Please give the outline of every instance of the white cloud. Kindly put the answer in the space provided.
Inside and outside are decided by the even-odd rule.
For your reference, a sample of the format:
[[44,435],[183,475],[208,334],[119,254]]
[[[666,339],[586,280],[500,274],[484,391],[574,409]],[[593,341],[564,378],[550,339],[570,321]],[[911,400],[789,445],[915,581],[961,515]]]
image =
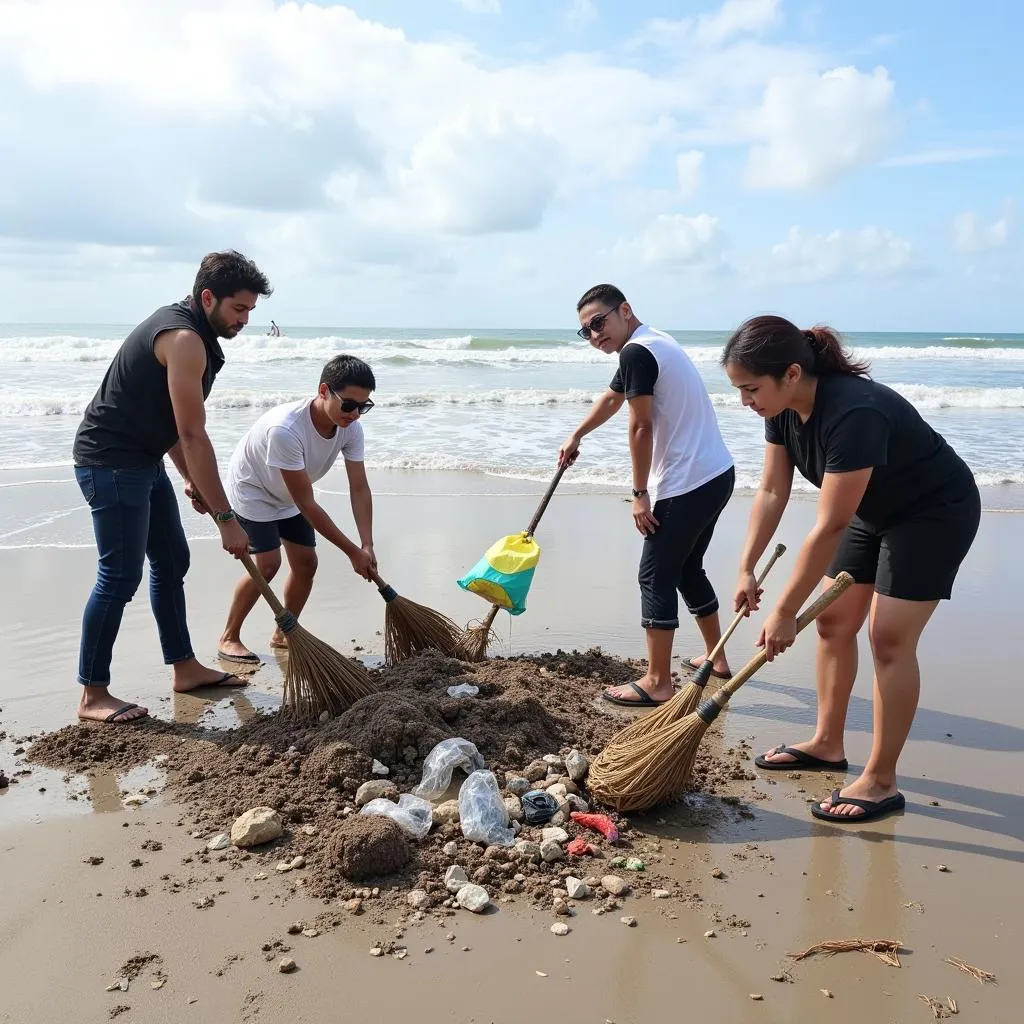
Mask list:
[[719,44],[738,34],[762,32],[777,23],[779,16],[780,0],[727,0],[715,14],[701,14],[696,20],[695,34],[698,41],[706,45]]
[[690,150],[676,155],[676,168],[680,197],[685,201],[691,199],[698,191],[700,187],[705,154],[698,150]]
[[953,243],[955,250],[964,253],[975,253],[1000,248],[1006,245],[1015,226],[1016,212],[1012,203],[1006,202],[1002,216],[992,221],[985,221],[973,212],[963,212],[955,217],[952,225]]
[[751,150],[745,176],[749,187],[761,189],[804,189],[829,184],[851,169],[875,158],[892,137],[891,108],[895,86],[884,68],[877,68],[869,75],[849,66],[816,75],[797,75],[775,78],[767,84],[760,107],[740,120],[749,135],[757,141]]
[[880,162],[882,167],[915,167],[964,162],[995,158],[1003,155],[1003,150],[987,147],[957,147],[945,149],[934,149],[896,156]]
[[771,247],[769,265],[766,269],[767,276],[786,282],[816,283],[853,277],[889,278],[914,270],[914,251],[911,242],[891,232],[872,226],[854,231],[836,230],[821,234],[809,233],[796,225],[789,229],[785,240]]
[[641,234],[630,240],[618,242],[613,251],[614,257],[626,264],[637,263],[647,267],[665,270],[676,270],[686,268],[715,269],[725,267],[724,238],[718,218],[705,213],[690,217],[680,214],[662,214],[656,217]]
[[468,12],[473,13],[500,13],[501,9],[501,5],[500,0],[454,0],[458,5]]
[[598,13],[593,0],[569,0],[562,16],[563,23],[572,31],[579,31],[597,19]]

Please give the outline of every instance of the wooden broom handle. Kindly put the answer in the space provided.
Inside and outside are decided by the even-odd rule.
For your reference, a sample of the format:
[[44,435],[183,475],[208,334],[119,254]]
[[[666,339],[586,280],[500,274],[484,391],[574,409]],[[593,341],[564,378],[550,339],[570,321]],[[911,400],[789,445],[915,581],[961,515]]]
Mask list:
[[281,604],[261,572],[257,568],[248,552],[238,557],[258,587],[262,595],[271,607],[277,619],[291,613]]
[[[798,634],[836,600],[854,581],[851,575],[845,572],[840,572],[831,587],[817,599],[796,618],[796,630]],[[763,650],[716,692],[709,700],[722,709],[734,693],[757,671],[767,662],[767,653]]]
[[[712,662],[720,655],[726,643],[745,616],[746,601],[739,611],[708,656],[707,661]],[[786,551],[786,546],[782,543],[778,543],[774,552],[756,581],[758,589],[776,562]]]
[[529,525],[524,532],[525,536],[532,537],[563,475],[568,468],[568,463],[563,463],[558,468],[553,478],[541,500]]

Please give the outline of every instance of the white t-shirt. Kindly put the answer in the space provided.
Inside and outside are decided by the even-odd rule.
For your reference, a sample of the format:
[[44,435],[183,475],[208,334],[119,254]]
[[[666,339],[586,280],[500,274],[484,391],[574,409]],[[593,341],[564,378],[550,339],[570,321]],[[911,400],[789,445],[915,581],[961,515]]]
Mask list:
[[320,480],[332,467],[340,454],[349,462],[361,462],[364,458],[364,436],[362,426],[357,419],[346,428],[336,427],[333,437],[323,438],[314,425],[310,413],[311,399],[302,400],[270,409],[258,419],[236,446],[228,466],[226,481],[226,492],[232,507],[242,517],[258,522],[276,521],[296,515],[298,511],[284,482],[280,470],[305,470],[312,483]]
[[725,472],[733,465],[733,459],[722,438],[715,412],[699,372],[676,340],[662,332],[641,324],[619,353],[619,367],[610,385],[611,389],[632,398],[642,395],[652,395],[653,445],[652,463],[648,484],[652,502],[677,496],[694,490]]

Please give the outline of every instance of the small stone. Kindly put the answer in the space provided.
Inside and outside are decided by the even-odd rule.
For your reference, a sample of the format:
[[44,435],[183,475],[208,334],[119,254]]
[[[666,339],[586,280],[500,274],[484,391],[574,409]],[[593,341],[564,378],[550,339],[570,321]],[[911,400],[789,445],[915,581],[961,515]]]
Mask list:
[[618,876],[612,875],[602,876],[601,883],[602,888],[611,895],[617,897],[624,895],[628,891],[628,886],[624,879]]
[[228,848],[231,844],[231,840],[228,833],[220,833],[211,838],[207,844],[206,849],[211,852],[220,851]]
[[711,871],[711,877],[716,879],[720,879],[724,877],[724,871],[720,868],[716,868]]
[[297,935],[303,932],[304,924],[301,922],[295,922],[288,927],[287,932],[290,935]]
[[297,967],[295,960],[291,958],[283,958],[279,963],[278,968],[281,973],[290,973],[295,971]]
[[565,764],[563,759],[561,756],[553,754],[548,754],[543,756],[541,760],[547,765],[560,770],[565,768]]
[[382,776],[388,776],[390,773],[390,769],[378,760],[374,759],[372,763],[371,771],[373,775]]
[[560,803],[566,800],[568,792],[564,784],[557,782],[547,787],[547,793]]
[[482,913],[490,903],[489,893],[483,887],[473,883],[468,883],[459,888],[456,898],[458,905],[474,913]]
[[611,859],[610,866],[614,868],[625,868],[627,859],[623,856],[616,856]]
[[279,862],[276,867],[276,870],[280,873],[284,873],[292,871],[292,866],[291,862]]
[[124,806],[140,806],[148,802],[150,798],[140,793],[128,796],[123,801]]
[[290,863],[291,868],[294,870],[299,870],[305,867],[305,857],[301,855],[297,855]]
[[653,899],[668,899],[671,895],[671,891],[664,889],[654,889],[651,894]]
[[234,822],[230,830],[231,842],[238,847],[250,847],[269,842],[280,837],[283,831],[283,823],[281,817],[275,810],[265,807],[257,807],[247,811]]
[[937,870],[942,873],[950,873],[950,868],[943,864],[939,864],[937,867]]
[[413,909],[420,910],[429,907],[430,903],[430,899],[429,895],[425,890],[419,889],[414,889],[409,892],[407,896],[407,902]]
[[362,912],[363,901],[359,898],[352,898],[345,902],[344,907],[350,914],[357,915]]
[[389,779],[374,779],[363,783],[358,789],[355,796],[356,807],[361,807],[373,800],[379,798],[393,800],[397,800],[399,795],[398,789]]
[[638,858],[629,858],[626,861],[625,866],[628,870],[640,872],[645,870],[645,863]]
[[311,836],[315,835],[317,831],[317,827],[312,824],[304,824],[300,829],[301,833],[307,836]]
[[[560,809],[554,814],[550,820],[550,825],[553,827],[559,827],[565,825],[568,820],[568,816],[564,810]],[[568,804],[565,805],[567,808]]]
[[717,937],[715,930],[711,929],[712,930],[707,930],[704,934],[704,938],[712,939]]
[[568,897],[575,900],[582,900],[587,898],[590,894],[590,889],[586,882],[572,876],[568,876],[565,880],[566,889]]
[[558,827],[550,827],[542,829],[542,837],[543,841],[553,840],[559,843],[564,843],[568,841],[569,837],[565,829]]
[[318,720],[319,724],[323,724],[329,721],[331,717],[329,711],[325,710],[320,713]]
[[320,933],[318,929],[314,928],[307,928],[302,930],[301,934],[305,937],[310,938],[314,938],[318,937]]
[[564,852],[560,844],[555,839],[547,839],[540,845],[541,857],[547,863],[552,863],[558,860],[564,859]]
[[565,767],[567,775],[575,782],[581,782],[587,774],[589,767],[588,759],[577,750],[572,750],[565,758]]
[[518,840],[515,845],[515,852],[522,857],[540,859],[541,855],[541,845],[537,843],[526,840]]
[[504,798],[504,802],[511,821],[522,821],[524,818],[524,813],[520,797],[512,795]]
[[556,898],[553,903],[553,912],[559,916],[569,916],[570,912],[569,906],[564,899]]
[[628,927],[637,927],[637,919],[632,916],[625,916],[620,918],[621,923],[622,923]]
[[469,879],[464,869],[459,865],[452,865],[446,871],[444,877],[444,883],[449,892],[456,893],[464,886],[469,884]]
[[819,990],[826,998],[831,999],[833,998],[833,994],[828,988],[823,988]]
[[575,794],[570,793],[566,798],[567,804],[571,812],[583,813],[584,814],[589,813],[590,807],[586,800]]
[[559,922],[551,925],[550,928],[551,933],[557,936],[564,936],[568,934],[570,930],[567,924]]
[[750,993],[749,998],[754,1001],[763,1001],[764,999],[763,994],[757,993]]
[[378,957],[383,956],[384,950],[379,947],[374,947],[369,950],[371,956]]
[[254,880],[258,881],[265,880],[269,875],[265,872],[260,871],[254,876]]
[[522,797],[525,793],[529,791],[531,784],[526,778],[519,776],[508,778],[505,788],[509,793],[518,797]]
[[536,969],[535,974],[539,977],[544,978],[548,977],[547,973],[537,970]]
[[445,857],[450,858],[457,856],[458,852],[458,844],[454,841],[449,841],[442,847],[442,852]]
[[453,799],[441,803],[433,809],[432,818],[433,822],[441,825],[452,824],[457,824],[460,820],[458,799]]
[[525,770],[524,777],[531,783],[535,783],[545,778],[547,774],[547,765],[542,762],[535,761]]

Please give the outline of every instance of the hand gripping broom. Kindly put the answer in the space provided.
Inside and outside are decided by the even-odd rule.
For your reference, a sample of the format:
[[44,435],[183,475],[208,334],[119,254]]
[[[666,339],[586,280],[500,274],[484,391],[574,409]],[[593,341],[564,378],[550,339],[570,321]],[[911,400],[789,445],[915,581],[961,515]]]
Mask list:
[[[711,697],[701,702],[696,711],[677,722],[665,726],[649,736],[623,742],[618,733],[591,764],[588,779],[589,792],[600,801],[620,811],[642,811],[678,796],[689,781],[700,743],[708,729],[734,693],[767,662],[767,653],[763,650]],[[831,587],[798,616],[796,625],[798,634],[840,596],[854,581],[848,573],[840,572]]]

